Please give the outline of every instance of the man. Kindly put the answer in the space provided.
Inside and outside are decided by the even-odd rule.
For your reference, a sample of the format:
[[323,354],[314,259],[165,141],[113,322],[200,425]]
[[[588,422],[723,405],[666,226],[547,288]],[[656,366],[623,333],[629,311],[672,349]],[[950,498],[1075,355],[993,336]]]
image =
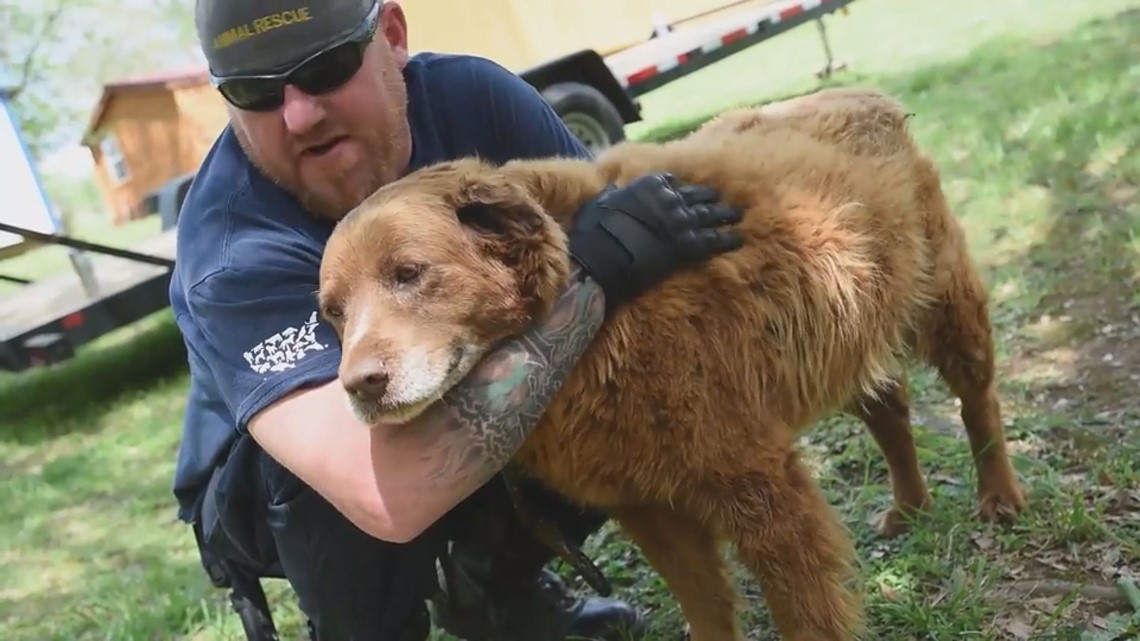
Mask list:
[[[469,640],[615,638],[622,627],[639,628],[640,614],[617,599],[572,599],[544,564],[554,557],[519,524],[497,473],[535,424],[560,382],[603,320],[602,305],[581,303],[604,296],[606,314],[680,267],[740,246],[739,236],[716,227],[738,219],[738,213],[715,202],[713,193],[656,176],[607,194],[585,207],[569,246],[584,275],[570,284],[560,308],[524,338],[502,348],[448,397],[446,410],[396,430],[364,427],[352,417],[337,379],[339,346],[332,330],[318,319],[315,295],[322,248],[336,220],[376,189],[425,164],[474,153],[493,160],[587,153],[531,87],[492,62],[465,56],[407,54],[407,26],[398,2],[332,0],[308,5],[262,0],[197,0],[196,25],[215,84],[228,102],[230,122],[205,159],[182,209],[171,303],[189,354],[191,384],[174,488],[182,519],[193,523],[208,569],[222,568],[239,587],[260,576],[287,577],[310,624],[310,635],[319,640],[423,640],[429,632],[425,599],[433,598],[442,628]],[[527,488],[528,502],[579,543],[603,523],[604,516],[576,509],[538,487]],[[512,376],[535,362],[544,365],[514,384]],[[437,586],[436,559],[448,570],[442,592]]]

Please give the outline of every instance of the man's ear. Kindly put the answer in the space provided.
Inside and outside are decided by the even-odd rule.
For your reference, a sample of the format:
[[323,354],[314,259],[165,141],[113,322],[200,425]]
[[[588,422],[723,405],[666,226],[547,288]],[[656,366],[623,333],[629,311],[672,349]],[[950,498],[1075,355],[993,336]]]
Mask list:
[[522,186],[513,184],[498,176],[485,176],[465,183],[455,204],[456,217],[462,227],[470,236],[482,254],[501,263],[515,274],[523,301],[532,315],[542,315],[552,305],[565,285],[569,268],[565,233]]

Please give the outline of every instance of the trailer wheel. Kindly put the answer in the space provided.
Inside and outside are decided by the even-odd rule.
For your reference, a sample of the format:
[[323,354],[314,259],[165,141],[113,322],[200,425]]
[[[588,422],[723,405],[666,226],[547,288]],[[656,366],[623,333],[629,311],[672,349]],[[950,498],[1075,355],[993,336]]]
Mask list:
[[596,153],[625,139],[624,123],[616,108],[600,91],[589,85],[576,82],[562,82],[551,85],[542,91],[543,97],[553,108],[569,129],[591,153]]

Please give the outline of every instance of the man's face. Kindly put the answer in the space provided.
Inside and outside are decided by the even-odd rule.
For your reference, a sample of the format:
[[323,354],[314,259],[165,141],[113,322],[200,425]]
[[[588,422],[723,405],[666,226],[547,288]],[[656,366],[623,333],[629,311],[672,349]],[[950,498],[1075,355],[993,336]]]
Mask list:
[[311,96],[290,85],[286,87],[284,103],[276,110],[265,112],[245,111],[228,106],[238,140],[255,165],[268,177],[292,193],[315,215],[337,220],[379,187],[398,178],[408,165],[411,149],[410,131],[406,116],[406,91],[402,71],[408,59],[405,18],[397,2],[388,2],[382,7],[376,39],[365,49],[362,67],[347,83],[329,93]]

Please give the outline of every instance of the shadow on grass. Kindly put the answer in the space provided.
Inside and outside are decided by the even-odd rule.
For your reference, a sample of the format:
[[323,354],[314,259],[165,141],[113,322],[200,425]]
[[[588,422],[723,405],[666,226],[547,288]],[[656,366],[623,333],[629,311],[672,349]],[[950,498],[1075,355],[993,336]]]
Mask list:
[[[1051,41],[1002,39],[978,48],[962,60],[868,83],[900,97],[916,115],[911,121],[916,138],[933,154],[941,168],[948,195],[970,238],[971,249],[992,290],[992,318],[1001,343],[1002,389],[1007,401],[1024,394],[1033,409],[1008,407],[1011,439],[1024,441],[1026,456],[1016,455],[1034,502],[1008,541],[1008,550],[1027,549],[991,561],[1025,576],[1058,577],[1058,569],[1035,562],[1071,545],[1111,547],[1126,567],[1137,562],[1135,547],[1117,546],[1104,532],[1115,508],[1096,507],[1096,485],[1115,482],[1121,490],[1136,487],[1137,428],[1140,423],[1133,381],[1140,377],[1140,323],[1133,320],[1138,254],[1140,167],[1140,10],[1127,10],[1107,19],[1090,21]],[[876,604],[874,620],[885,628],[906,619],[918,625],[945,611],[920,598],[912,605]],[[955,630],[938,630],[945,638],[993,624],[993,605],[982,607],[976,592],[954,614]],[[938,455],[926,468],[935,474],[969,479],[969,465],[945,463],[958,456],[950,443],[937,445],[927,430],[920,430],[920,442]],[[1056,637],[1039,630],[1037,638],[1076,639],[1079,619],[1096,609],[1089,604],[1063,622],[1039,619]],[[894,572],[929,554],[916,536],[885,567]],[[954,565],[971,567],[994,551],[979,554],[968,544],[955,551]],[[1098,571],[1073,561],[1070,579],[1099,581]],[[860,464],[879,456],[873,451],[847,450]],[[932,568],[921,583],[933,585],[944,577],[944,569]],[[1071,317],[1043,332],[1041,316]],[[937,516],[931,533],[953,524],[952,515]],[[1066,487],[1055,480],[1061,473],[1085,480]],[[845,478],[848,487],[858,487],[862,479],[854,474]],[[938,498],[949,493],[948,484],[936,483]],[[940,396],[923,392],[916,406]],[[968,603],[979,606],[975,615],[963,614]]]
[[97,424],[99,416],[124,396],[145,391],[186,371],[186,355],[184,345],[171,314],[167,311],[141,321],[137,326],[122,329],[82,351],[72,359],[49,368],[31,370],[0,378],[0,441],[25,444],[33,444],[70,432],[83,432]]
[[[1062,397],[1086,414],[1115,410],[1132,402],[1132,377],[1140,371],[1140,325],[1130,317],[1135,311],[1140,225],[1140,62],[1140,9],[1130,9],[1111,18],[1093,21],[1053,42],[1001,41],[978,51],[968,62],[925,71],[886,83],[883,87],[909,97],[919,136],[953,152],[940,159],[946,181],[968,184],[958,209],[966,225],[989,231],[991,237],[978,244],[980,259],[995,292],[994,318],[1023,346],[1014,367],[1034,368],[1033,356],[1064,347],[1063,366],[1052,382],[1037,390],[1050,405]],[[1043,314],[1068,318],[1048,332],[1037,326]],[[939,131],[943,122],[954,122],[953,132]],[[1111,324],[1116,330],[1107,335],[1100,331]]]

